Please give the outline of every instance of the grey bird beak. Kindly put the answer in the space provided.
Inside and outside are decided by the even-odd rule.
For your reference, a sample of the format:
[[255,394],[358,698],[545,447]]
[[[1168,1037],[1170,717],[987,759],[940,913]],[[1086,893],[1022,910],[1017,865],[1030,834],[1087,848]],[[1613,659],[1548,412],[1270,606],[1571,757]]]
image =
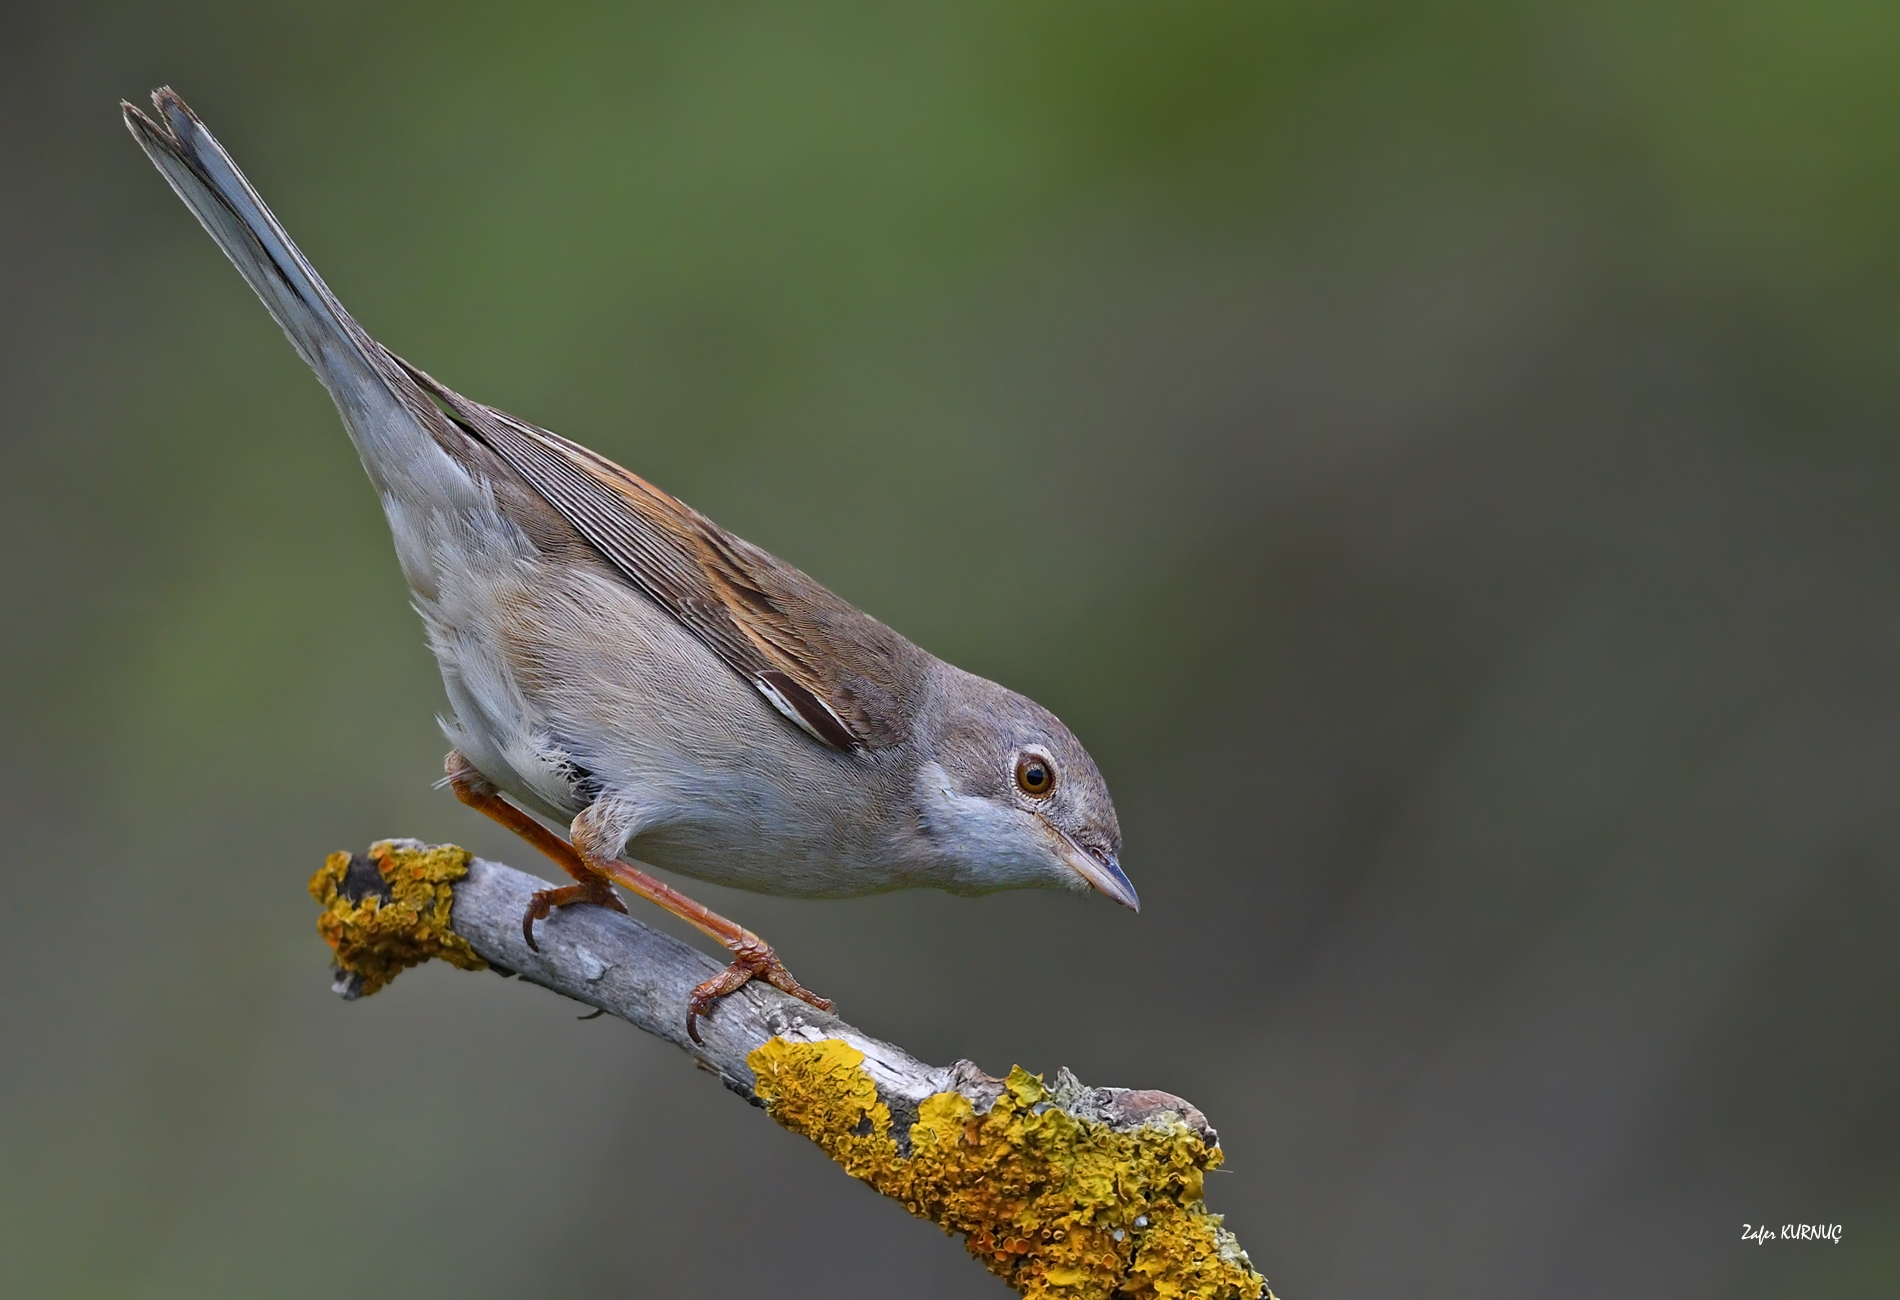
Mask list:
[[1065,833],[1044,820],[1057,839],[1063,860],[1097,891],[1139,913],[1140,905],[1138,895],[1112,854],[1097,854],[1080,846]]

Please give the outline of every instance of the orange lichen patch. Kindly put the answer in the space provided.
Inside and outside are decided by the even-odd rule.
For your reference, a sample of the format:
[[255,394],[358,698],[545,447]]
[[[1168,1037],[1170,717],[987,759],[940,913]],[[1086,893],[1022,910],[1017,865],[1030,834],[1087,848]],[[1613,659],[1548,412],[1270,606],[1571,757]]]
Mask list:
[[1265,1281],[1202,1201],[1203,1175],[1220,1164],[1221,1154],[1178,1117],[1122,1132],[1059,1108],[1041,1078],[1013,1068],[999,1099],[982,1115],[961,1092],[940,1092],[921,1102],[905,1155],[893,1134],[891,1114],[862,1065],[863,1053],[839,1040],[798,1044],[774,1037],[748,1055],[757,1093],[778,1123],[815,1141],[849,1173],[953,1233],[963,1234],[970,1252],[1025,1296],[1081,1300],[1085,1297],[1270,1297]]
[[361,977],[361,995],[375,993],[404,969],[438,957],[464,970],[486,970],[486,964],[463,938],[449,929],[454,882],[466,876],[472,854],[458,847],[385,841],[372,845],[368,854],[390,896],[386,899],[373,892],[354,902],[341,889],[352,864],[351,853],[333,853],[309,882],[309,893],[325,908],[318,921],[319,932],[333,950],[337,968]]

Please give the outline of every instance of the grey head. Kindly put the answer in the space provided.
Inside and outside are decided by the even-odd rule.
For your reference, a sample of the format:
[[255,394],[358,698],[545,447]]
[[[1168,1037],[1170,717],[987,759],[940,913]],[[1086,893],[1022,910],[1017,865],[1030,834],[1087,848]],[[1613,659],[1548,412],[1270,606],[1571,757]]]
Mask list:
[[973,894],[1019,888],[1093,889],[1137,911],[1139,898],[1119,865],[1121,838],[1117,815],[1105,782],[1086,749],[1053,713],[1018,693],[939,661],[933,665],[928,701],[919,716],[915,788],[921,836],[938,886],[956,893]]

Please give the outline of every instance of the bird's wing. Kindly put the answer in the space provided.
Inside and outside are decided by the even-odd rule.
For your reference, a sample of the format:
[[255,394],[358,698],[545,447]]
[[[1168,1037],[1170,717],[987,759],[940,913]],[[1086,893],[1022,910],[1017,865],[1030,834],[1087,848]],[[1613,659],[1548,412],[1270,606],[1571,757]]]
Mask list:
[[794,723],[824,744],[845,751],[884,748],[903,738],[923,673],[924,652],[788,564],[726,531],[679,500],[587,448],[457,394],[397,357],[395,361],[445,406],[453,419],[517,473],[638,589],[667,611]]

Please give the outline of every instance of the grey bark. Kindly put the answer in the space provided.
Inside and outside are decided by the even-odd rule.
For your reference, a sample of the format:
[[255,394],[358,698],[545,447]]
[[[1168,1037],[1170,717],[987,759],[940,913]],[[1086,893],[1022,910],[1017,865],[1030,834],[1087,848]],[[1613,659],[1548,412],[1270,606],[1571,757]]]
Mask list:
[[[676,1046],[743,1098],[759,1106],[747,1055],[775,1035],[798,1043],[840,1039],[862,1052],[881,1099],[892,1109],[894,1135],[905,1135],[918,1104],[935,1093],[957,1090],[986,1112],[1003,1086],[966,1059],[939,1068],[756,980],[724,1000],[698,1023],[703,1043],[696,1044],[686,1034],[686,1005],[691,989],[724,968],[720,961],[627,915],[588,905],[560,909],[535,927],[538,952],[527,947],[520,924],[530,896],[548,882],[495,862],[473,858],[466,878],[455,883],[451,926],[492,967],[619,1018]],[[1064,1067],[1050,1086],[1053,1100],[1068,1112],[1126,1131],[1171,1114],[1179,1116],[1212,1147],[1219,1139],[1200,1111],[1180,1098],[1153,1090],[1086,1087]],[[366,874],[351,870],[343,889],[357,899],[382,883],[365,861]],[[352,978],[340,977],[335,988],[346,998],[356,995]]]

